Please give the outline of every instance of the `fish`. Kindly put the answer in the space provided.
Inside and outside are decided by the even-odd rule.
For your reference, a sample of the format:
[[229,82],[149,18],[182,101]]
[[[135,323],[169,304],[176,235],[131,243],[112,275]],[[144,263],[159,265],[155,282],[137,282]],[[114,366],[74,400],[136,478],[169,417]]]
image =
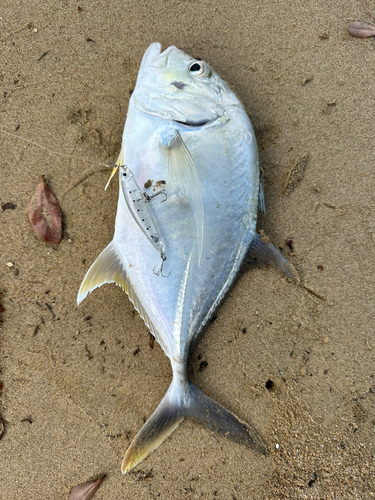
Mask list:
[[77,300],[78,304],[92,291],[106,283],[115,283],[125,291],[144,322],[171,362],[173,375],[171,383],[162,401],[131,442],[122,461],[121,470],[125,474],[149,455],[175,430],[185,417],[192,417],[213,431],[264,455],[269,451],[258,431],[198,389],[188,378],[187,370],[188,358],[250,257],[273,264],[292,280],[293,272],[289,263],[271,243],[264,243],[256,229],[259,205],[264,211],[264,196],[262,187],[257,144],[253,128],[244,107],[229,87],[205,61],[194,58],[173,46],[162,52],[160,43],[152,43],[146,51],[141,63],[135,88],[130,98],[120,153],[111,177],[119,169],[120,173],[118,202],[113,239],[88,270],[79,289]]

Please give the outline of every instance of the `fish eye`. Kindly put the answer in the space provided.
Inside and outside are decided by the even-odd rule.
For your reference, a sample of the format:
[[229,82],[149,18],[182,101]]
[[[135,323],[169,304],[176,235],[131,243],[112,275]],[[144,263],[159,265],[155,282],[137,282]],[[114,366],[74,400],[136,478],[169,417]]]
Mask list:
[[191,72],[197,72],[201,71],[202,67],[199,63],[195,63],[189,68]]
[[190,74],[191,72],[194,76],[203,77],[208,77],[210,74],[210,70],[208,66],[202,61],[197,62],[197,61],[190,63],[188,70],[189,69]]

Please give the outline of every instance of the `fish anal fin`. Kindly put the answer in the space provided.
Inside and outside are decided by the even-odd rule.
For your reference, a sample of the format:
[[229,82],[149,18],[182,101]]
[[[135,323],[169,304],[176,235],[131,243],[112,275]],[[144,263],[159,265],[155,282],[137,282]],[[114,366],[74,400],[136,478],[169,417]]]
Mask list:
[[97,258],[88,271],[80,287],[77,298],[77,303],[80,304],[85,297],[94,290],[106,283],[111,283],[113,282],[120,286],[123,290],[129,293],[129,282],[126,274],[124,270],[116,248],[116,244],[112,241],[101,253]]
[[197,230],[198,252],[198,267],[200,264],[203,246],[204,224],[204,214],[202,193],[201,184],[195,164],[189,150],[180,134],[177,130],[172,130],[164,134],[160,139],[160,144],[168,157],[169,173],[172,180],[179,186],[181,190],[188,198],[193,211]]
[[299,283],[299,278],[297,272],[284,256],[269,242],[264,242],[260,235],[257,233],[249,248],[246,261],[250,264],[256,264],[262,266],[269,264],[271,264],[283,273],[288,278]]
[[88,271],[80,287],[77,298],[78,305],[94,290],[107,283],[114,283],[121,287],[126,293],[146,325],[161,344],[165,351],[165,348],[159,335],[157,330],[138,297],[137,293],[130,280],[125,270],[122,259],[118,252],[116,244],[113,240],[101,253],[97,258]]

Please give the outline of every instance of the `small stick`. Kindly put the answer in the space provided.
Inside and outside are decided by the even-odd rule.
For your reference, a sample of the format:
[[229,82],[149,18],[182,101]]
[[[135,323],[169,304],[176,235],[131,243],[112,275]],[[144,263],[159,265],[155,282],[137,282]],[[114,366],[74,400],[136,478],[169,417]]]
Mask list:
[[109,165],[98,164],[101,165],[101,168],[93,167],[90,168],[85,170],[77,181],[73,184],[62,194],[60,198],[64,198],[68,193],[85,180],[92,175],[93,175],[99,172],[107,170],[108,166]]
[[370,16],[375,20],[375,17],[369,9],[366,4],[364,0],[362,0],[362,3],[365,9]]

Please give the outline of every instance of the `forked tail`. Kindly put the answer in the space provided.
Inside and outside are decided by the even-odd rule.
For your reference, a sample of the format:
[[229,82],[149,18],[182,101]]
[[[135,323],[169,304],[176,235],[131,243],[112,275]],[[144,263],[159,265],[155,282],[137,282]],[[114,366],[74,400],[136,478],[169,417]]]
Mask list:
[[267,456],[267,449],[258,433],[246,423],[237,418],[234,414],[207,396],[191,383],[187,381],[183,386],[173,381],[158,407],[134,438],[123,459],[121,469],[124,474],[137,465],[162,443],[177,427],[185,417],[192,417],[204,424],[214,431],[231,440],[253,449],[262,454]]

